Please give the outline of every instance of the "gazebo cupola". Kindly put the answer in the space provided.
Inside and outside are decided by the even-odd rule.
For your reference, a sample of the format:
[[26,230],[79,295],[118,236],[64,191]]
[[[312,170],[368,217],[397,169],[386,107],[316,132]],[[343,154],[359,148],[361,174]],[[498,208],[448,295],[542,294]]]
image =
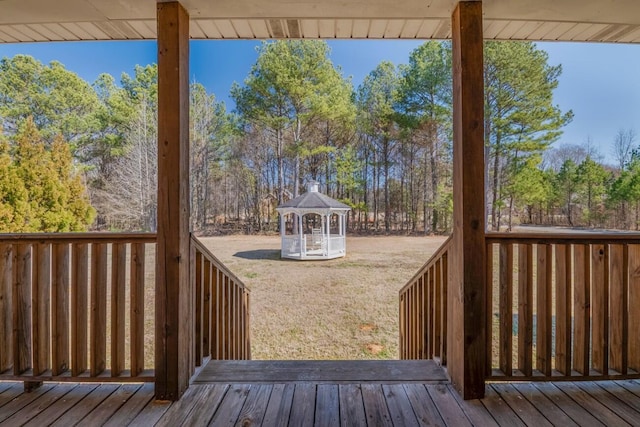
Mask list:
[[310,182],[309,191],[278,206],[276,210],[280,213],[281,247],[281,258],[311,260],[331,259],[346,256],[346,223],[345,216],[350,211],[350,207],[319,192],[317,182]]

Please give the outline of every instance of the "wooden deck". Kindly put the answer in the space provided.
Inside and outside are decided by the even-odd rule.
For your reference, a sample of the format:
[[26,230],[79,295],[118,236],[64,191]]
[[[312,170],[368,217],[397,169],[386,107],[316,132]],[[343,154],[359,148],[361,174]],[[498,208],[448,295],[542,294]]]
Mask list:
[[[47,383],[31,393],[24,393],[22,383],[0,382],[0,426],[70,426],[74,425],[139,426],[217,425],[312,426],[411,426],[415,425],[488,426],[617,426],[640,425],[640,380],[598,382],[526,383],[496,383],[487,385],[487,396],[484,400],[461,401],[448,382],[439,377],[409,382],[397,382],[406,372],[404,362],[393,368],[396,362],[366,363],[359,381],[354,361],[344,365],[340,362],[251,362],[262,368],[274,367],[274,371],[244,370],[242,381],[226,381],[240,365],[226,364],[224,376],[218,368],[206,367],[181,400],[175,404],[153,401],[153,384],[91,384]],[[380,367],[384,380],[372,381],[370,377]],[[315,369],[324,363],[332,370]],[[425,363],[426,371],[434,373],[433,367]]]

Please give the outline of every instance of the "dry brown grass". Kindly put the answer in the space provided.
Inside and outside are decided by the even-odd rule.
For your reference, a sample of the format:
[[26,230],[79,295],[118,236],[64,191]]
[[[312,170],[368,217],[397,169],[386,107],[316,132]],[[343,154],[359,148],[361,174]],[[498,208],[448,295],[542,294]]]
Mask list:
[[251,289],[251,323],[252,357],[258,359],[393,359],[398,357],[398,291],[441,244],[445,237],[347,237],[347,257],[328,261],[297,261],[280,259],[280,239],[276,236],[224,236],[199,239]]

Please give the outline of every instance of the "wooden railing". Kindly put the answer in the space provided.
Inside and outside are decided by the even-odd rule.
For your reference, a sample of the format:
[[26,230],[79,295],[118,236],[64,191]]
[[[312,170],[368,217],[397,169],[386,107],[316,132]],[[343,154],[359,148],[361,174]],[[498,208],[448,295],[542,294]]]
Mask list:
[[495,234],[486,235],[487,251],[488,314],[487,322],[488,378],[492,380],[530,379],[534,380],[639,378],[640,367],[640,236],[625,234]]
[[446,365],[446,340],[447,328],[446,319],[447,307],[448,255],[451,248],[451,237],[449,237],[437,251],[399,292],[400,336],[400,359],[438,359],[442,365]]
[[196,237],[192,235],[191,242],[194,273],[196,299],[195,344],[195,365],[200,366],[209,358],[216,360],[246,360],[251,359],[249,312],[250,292],[243,282],[227,269]]
[[[146,275],[155,273],[153,267],[145,268],[145,257],[154,257],[155,246],[156,234],[85,233],[63,233],[59,234],[0,234],[0,379],[22,380],[27,384],[48,380],[65,381],[153,381],[153,372],[145,370],[145,293],[146,287],[153,293],[154,279]],[[153,354],[153,340],[147,353]]]

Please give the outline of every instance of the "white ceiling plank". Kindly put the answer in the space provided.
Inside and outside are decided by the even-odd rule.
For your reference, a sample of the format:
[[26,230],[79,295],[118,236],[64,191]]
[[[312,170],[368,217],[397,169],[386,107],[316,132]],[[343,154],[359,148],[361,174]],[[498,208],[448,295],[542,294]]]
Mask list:
[[11,26],[13,27],[18,31],[23,34],[27,37],[35,41],[49,41],[49,39],[38,32],[32,29],[27,25],[19,25],[15,26]]
[[[149,26],[149,21],[135,20],[127,21],[130,26],[134,29],[140,38],[145,39],[154,39],[157,37],[156,32],[152,30]],[[190,26],[190,32],[193,33],[192,29],[197,26],[192,22]],[[203,34],[200,29],[201,34]]]
[[557,40],[561,39],[561,36],[571,30],[577,24],[573,23],[562,22],[546,34],[544,36],[545,39],[550,40]]
[[189,30],[191,39],[205,39],[207,38],[205,33],[202,29],[200,25],[200,20],[191,20]]
[[353,38],[362,39],[367,38],[368,34],[369,34],[370,20],[362,19],[356,19],[358,20],[353,20],[353,24],[352,35]]
[[4,28],[4,32],[18,41],[23,42],[30,42],[35,41],[34,39],[30,37],[25,34],[19,29],[20,25],[9,25],[2,27]]
[[395,39],[399,38],[405,25],[406,20],[389,19],[391,20],[388,20],[384,35],[384,39]]
[[62,36],[56,33],[50,29],[50,27],[44,24],[30,24],[28,26],[36,31],[41,34],[49,40],[54,41],[61,41],[66,40]]
[[232,24],[230,20],[223,19],[219,19],[214,21],[221,34],[222,38],[229,39],[233,39],[238,38],[238,34]]
[[3,29],[7,26],[3,25],[0,25],[0,39],[4,42],[10,43],[14,43],[19,42],[19,40],[3,31]]
[[372,19],[370,25],[369,31],[368,38],[375,38],[377,39],[382,38],[385,32],[388,20],[384,19]]
[[440,26],[440,20],[428,19],[423,21],[421,26],[417,34],[417,38],[424,39],[431,39],[435,37],[435,33]]
[[450,38],[451,34],[451,21],[448,19],[442,19],[444,20],[440,20],[440,24],[434,34],[434,38],[442,40]]
[[627,43],[638,43],[640,36],[640,28],[638,28],[633,31],[627,34],[620,39],[620,42]]
[[414,19],[407,19],[403,28],[401,32],[400,37],[404,39],[411,39],[416,38],[421,27],[423,22],[422,20]]
[[42,24],[49,28],[54,32],[59,35],[65,40],[78,40],[79,38],[78,36],[74,34],[63,26],[64,25],[53,23],[49,23],[51,24]]
[[559,25],[561,23],[555,22],[544,22],[530,34],[529,39],[532,40],[544,40],[545,35],[547,34]]
[[342,39],[349,39],[353,37],[353,20],[347,19],[335,19],[335,29],[336,37]]
[[221,39],[222,37],[218,29],[213,20],[207,19],[205,20],[199,20],[198,23],[200,27],[205,34],[206,38],[213,39]]
[[530,35],[536,28],[542,24],[540,21],[517,21],[519,24],[517,29],[513,33],[511,38],[515,40],[528,40]]
[[300,21],[302,34],[304,38],[308,38],[313,39],[319,37],[319,29],[318,20],[314,19],[304,19]]
[[262,39],[269,38],[269,31],[265,20],[259,19],[254,19],[250,20],[247,20],[253,33],[255,38]]
[[232,26],[237,34],[239,38],[248,39],[254,39],[254,34],[249,23],[246,19],[234,19],[230,21]]
[[496,39],[497,37],[504,29],[509,23],[509,21],[496,20],[492,21],[489,21],[488,24],[485,24],[485,28],[483,30],[483,34],[484,38],[489,39]]
[[99,29],[95,24],[89,23],[81,23],[83,24],[71,22],[62,24],[63,26],[77,38],[86,40],[107,39],[108,35],[104,32]]
[[319,34],[320,38],[336,38],[335,23],[335,19],[322,19],[318,20]]

